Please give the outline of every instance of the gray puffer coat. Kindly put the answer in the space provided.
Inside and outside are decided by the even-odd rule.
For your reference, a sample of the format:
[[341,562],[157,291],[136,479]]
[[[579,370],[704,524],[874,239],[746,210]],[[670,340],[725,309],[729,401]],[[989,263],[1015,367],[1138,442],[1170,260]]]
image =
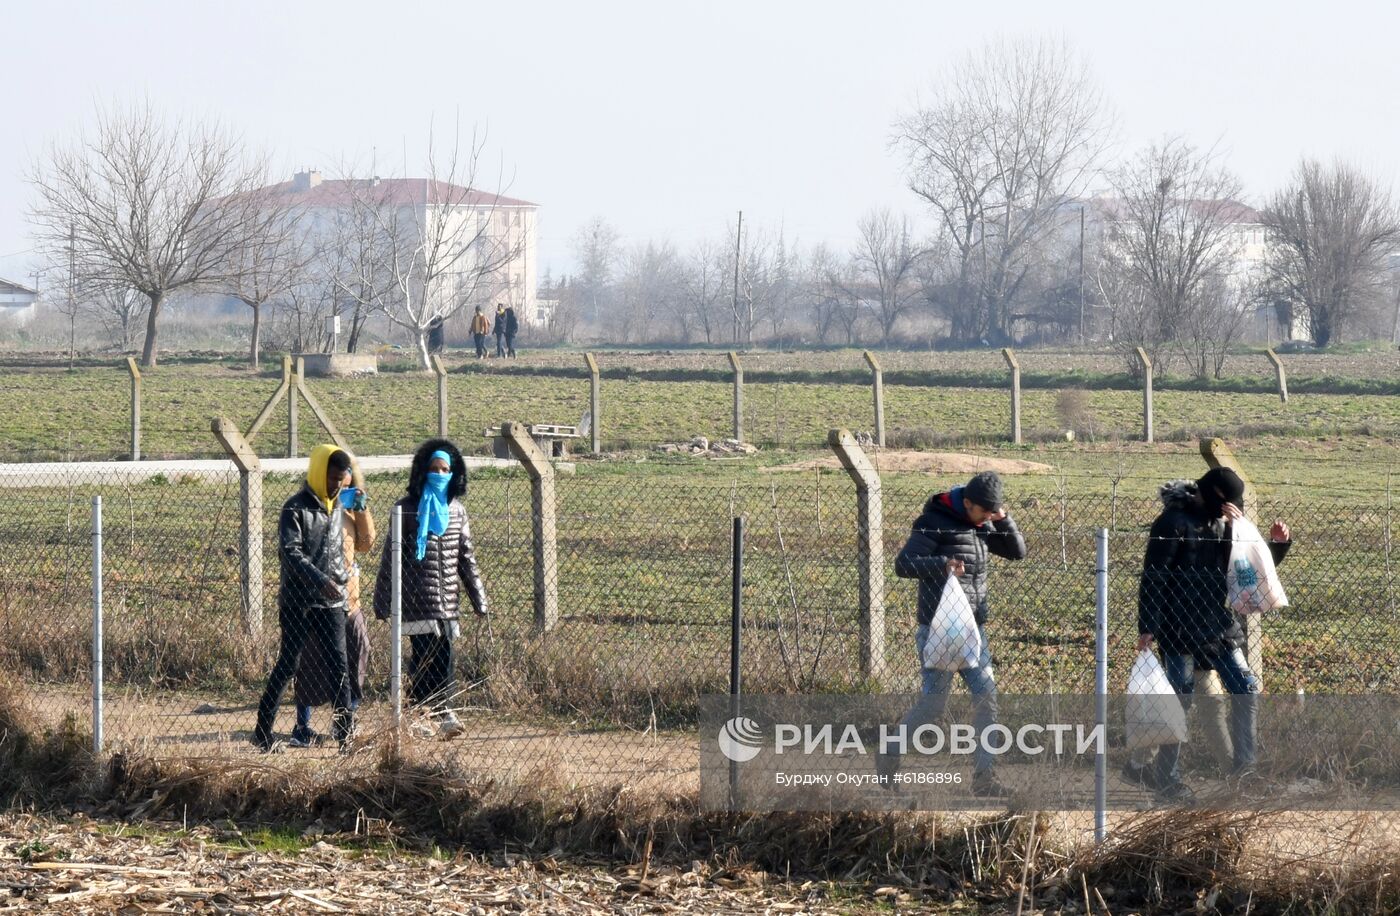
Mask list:
[[[429,535],[424,557],[420,560],[416,559],[417,503],[405,496],[396,503],[402,509],[402,578],[401,585],[402,619],[406,622],[458,619],[463,588],[477,615],[487,614],[487,598],[476,559],[465,508],[456,499],[449,504],[449,523],[443,536]],[[392,583],[392,550],[384,549],[374,591],[374,610],[377,619],[388,619],[391,613]]]

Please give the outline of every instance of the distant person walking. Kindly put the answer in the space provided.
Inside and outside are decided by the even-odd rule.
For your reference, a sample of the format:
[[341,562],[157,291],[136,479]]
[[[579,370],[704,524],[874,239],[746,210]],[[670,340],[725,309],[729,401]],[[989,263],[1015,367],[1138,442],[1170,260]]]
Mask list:
[[506,343],[508,356],[511,358],[516,358],[516,353],[514,345],[514,340],[518,332],[519,326],[515,310],[513,306],[508,306],[505,311],[506,319]]
[[482,306],[477,305],[471,323],[471,328],[477,359],[483,359],[487,357],[486,338],[491,330],[490,322],[484,313]]
[[[374,521],[369,509],[365,488],[354,486],[352,474],[346,471],[337,497],[344,511],[344,554],[350,577],[346,590],[346,660],[350,685],[349,709],[355,713],[362,699],[370,661],[369,635],[361,605],[360,569],[356,556],[372,549],[376,535]],[[315,747],[324,743],[325,738],[311,727],[312,708],[334,702],[337,685],[332,679],[333,663],[328,649],[314,629],[309,635],[301,653],[293,691],[296,709],[296,723],[288,744],[295,748]]]
[[441,354],[444,349],[444,322],[441,316],[435,316],[428,325],[428,338],[427,343],[429,352],[433,354]]
[[494,321],[493,330],[496,341],[495,357],[500,358],[506,357],[506,347],[505,343],[507,334],[508,322],[505,306],[501,303],[497,303],[497,309]]
[[334,705],[332,736],[345,749],[353,726],[346,649],[346,595],[351,576],[345,553],[344,508],[337,496],[351,469],[350,455],[333,445],[318,445],[311,453],[305,483],[281,508],[279,524],[279,557],[280,563],[279,620],[282,635],[279,652],[259,704],[253,742],[264,753],[281,749],[273,736],[274,719],[286,684],[294,676],[308,635],[314,631],[323,646]]
[[[406,540],[401,551],[401,587],[402,631],[411,643],[409,700],[429,716],[418,728],[450,738],[464,730],[452,706],[456,700],[454,642],[460,634],[459,613],[464,589],[475,613],[484,617],[488,612],[486,595],[475,556],[466,510],[460,501],[466,490],[466,465],[458,449],[448,440],[431,439],[419,447],[412,462],[407,495],[398,501]],[[391,611],[392,551],[385,550],[374,592],[375,617],[387,620]]]

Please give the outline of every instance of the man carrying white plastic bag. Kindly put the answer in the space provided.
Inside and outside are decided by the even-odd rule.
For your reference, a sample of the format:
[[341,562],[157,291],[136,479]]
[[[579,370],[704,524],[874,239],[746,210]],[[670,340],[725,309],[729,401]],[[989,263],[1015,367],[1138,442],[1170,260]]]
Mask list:
[[[1005,508],[1002,479],[994,472],[982,472],[964,485],[930,497],[895,562],[896,576],[918,580],[916,650],[920,661],[922,698],[902,721],[907,736],[920,725],[940,719],[956,671],[976,700],[974,727],[979,735],[997,720],[996,682],[984,629],[988,613],[988,568],[991,554],[1016,561],[1026,556],[1025,541]],[[974,758],[973,793],[984,798],[1007,794],[993,774],[994,757],[979,743]],[[877,771],[891,778],[901,766],[898,752],[877,755]]]
[[[1231,563],[1236,554],[1235,526],[1248,523],[1243,513],[1245,484],[1236,472],[1216,467],[1196,481],[1172,480],[1159,490],[1164,507],[1149,532],[1139,592],[1139,653],[1150,649],[1154,641],[1160,646],[1166,678],[1188,709],[1194,689],[1196,669],[1215,670],[1230,696],[1229,729],[1234,760],[1231,778],[1241,781],[1253,772],[1256,757],[1257,697],[1262,685],[1245,658],[1245,634],[1232,604],[1231,576],[1238,580]],[[1189,802],[1194,796],[1180,776],[1180,741],[1162,742],[1153,766],[1136,753],[1123,770],[1125,777],[1155,790],[1161,801]],[[1292,543],[1288,525],[1276,521],[1265,551],[1273,565],[1283,561]],[[1286,601],[1280,588],[1269,587],[1263,593],[1279,607],[1278,600]],[[1259,534],[1251,523],[1241,536],[1246,539]],[[1258,575],[1251,594],[1260,595]]]

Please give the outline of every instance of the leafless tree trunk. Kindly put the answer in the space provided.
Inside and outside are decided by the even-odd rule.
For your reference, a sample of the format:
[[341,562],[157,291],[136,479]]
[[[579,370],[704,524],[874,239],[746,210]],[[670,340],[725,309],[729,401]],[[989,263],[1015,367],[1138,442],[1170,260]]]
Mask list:
[[118,284],[140,291],[149,301],[142,361],[147,368],[157,365],[158,325],[162,307],[172,292],[227,281],[233,254],[243,248],[265,220],[256,191],[267,185],[264,159],[245,156],[241,142],[216,124],[166,120],[147,103],[126,108],[98,109],[93,132],[81,134],[70,146],[52,145],[31,177],[40,201],[32,214],[41,246],[53,254],[66,253],[71,234],[79,281],[92,285]]
[[[373,241],[386,282],[375,281],[369,290],[380,312],[412,338],[424,369],[429,368],[428,329],[437,318],[444,322],[485,295],[513,290],[509,270],[521,257],[525,235],[513,233],[499,202],[500,191],[486,195],[474,188],[485,140],[475,133],[465,146],[456,135],[449,149],[440,151],[430,130],[425,177],[421,182],[421,193],[406,201],[387,195],[376,180],[353,182],[356,208],[373,229]],[[359,282],[340,286],[350,296],[362,295]]]
[[304,273],[316,258],[319,241],[301,225],[302,214],[291,193],[278,189],[260,193],[265,210],[242,247],[232,253],[227,270],[228,279],[219,290],[242,302],[252,310],[253,320],[249,350],[249,365],[253,370],[259,369],[263,306],[285,293],[302,280]]
[[1360,306],[1378,293],[1384,260],[1400,237],[1400,219],[1390,195],[1373,179],[1341,161],[1326,166],[1312,159],[1303,159],[1289,184],[1272,196],[1262,215],[1270,243],[1267,261],[1268,282],[1275,293],[1306,309],[1314,343],[1321,348],[1338,339]]
[[93,295],[91,305],[107,332],[109,338],[124,352],[131,348],[134,329],[142,319],[149,303],[147,299],[137,291],[127,287],[107,286],[97,290]]
[[916,293],[915,272],[921,253],[912,240],[908,217],[896,217],[889,209],[869,212],[859,223],[859,239],[852,256],[854,272],[863,286],[873,293],[873,310],[880,327],[882,343],[888,343],[896,324],[908,309]]
[[[1145,311],[1132,317],[1136,327],[1117,319],[1116,328],[1129,332],[1116,341],[1122,347],[1142,346],[1156,357],[1168,343],[1179,343],[1195,323],[1198,332],[1209,336],[1219,284],[1241,280],[1233,277],[1238,250],[1233,226],[1254,216],[1237,200],[1242,190],[1238,179],[1218,163],[1214,152],[1201,152],[1181,140],[1170,140],[1147,148],[1134,161],[1113,174],[1117,198],[1106,206],[1106,261],[1123,272],[1123,279],[1141,288]],[[1204,360],[1192,367],[1204,375]]]
[[938,82],[932,99],[898,121],[893,142],[907,157],[910,188],[927,203],[955,252],[956,280],[944,305],[956,338],[1004,341],[1012,337],[1013,305],[1022,290],[1035,248],[1056,228],[1063,205],[1085,189],[1108,142],[1109,111],[1085,64],[1063,43],[992,43],[964,59]]

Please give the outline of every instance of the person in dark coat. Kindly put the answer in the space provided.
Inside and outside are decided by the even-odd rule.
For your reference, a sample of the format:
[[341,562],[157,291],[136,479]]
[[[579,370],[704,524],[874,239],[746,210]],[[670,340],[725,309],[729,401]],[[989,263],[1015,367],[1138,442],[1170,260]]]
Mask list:
[[505,310],[506,323],[505,328],[507,353],[510,358],[515,358],[517,354],[514,347],[514,340],[518,332],[519,326],[515,310],[513,306],[508,306]]
[[[459,613],[464,591],[476,615],[484,617],[488,612],[487,598],[476,559],[466,510],[460,501],[466,490],[466,465],[458,449],[448,440],[431,439],[418,448],[412,463],[407,495],[399,500],[404,536],[401,577],[402,632],[410,638],[411,654],[409,670],[411,702],[429,713],[427,727],[449,738],[464,729],[452,706],[456,698],[454,644],[460,633]],[[374,593],[375,617],[388,620],[391,612],[392,553],[384,551]]]
[[[975,727],[979,733],[997,721],[997,690],[985,625],[989,613],[988,576],[991,555],[1013,560],[1023,559],[1027,552],[1025,541],[1005,507],[1004,486],[998,474],[988,471],[976,475],[965,485],[931,496],[913,525],[911,536],[895,560],[896,576],[918,580],[916,647],[922,674],[922,699],[904,719],[906,733],[941,716],[952,684],[953,672],[923,668],[924,651],[945,583],[951,575],[962,586],[973,609],[981,637],[979,666],[958,671],[976,701]],[[993,756],[981,747],[974,756],[973,793],[991,798],[1006,794],[993,775]],[[889,779],[899,768],[899,754],[881,752],[877,758],[878,772]]]
[[[346,471],[338,497],[344,510],[344,529],[345,559],[352,573],[346,589],[346,648],[350,682],[350,708],[353,713],[362,701],[370,660],[369,633],[361,607],[360,569],[357,556],[372,550],[376,535],[373,517],[369,509],[366,489],[354,486],[352,472]],[[293,690],[297,721],[287,745],[296,748],[320,746],[325,739],[311,727],[312,708],[334,702],[336,686],[331,677],[332,664],[327,649],[314,630],[309,636],[301,654]]]
[[496,348],[495,357],[502,358],[506,356],[506,338],[508,331],[508,321],[505,306],[501,303],[497,303],[497,309],[492,329],[496,339]]
[[442,354],[445,345],[444,322],[441,316],[435,316],[430,321],[428,326],[427,343],[429,354]]
[[332,736],[345,749],[353,727],[346,649],[346,590],[352,576],[344,552],[344,508],[337,497],[344,478],[351,468],[351,456],[333,445],[319,445],[312,451],[305,483],[282,507],[279,520],[279,559],[280,563],[279,614],[281,637],[279,653],[259,703],[252,743],[267,753],[281,748],[273,736],[273,725],[283,691],[296,670],[304,644],[313,631],[322,642],[328,667],[327,675],[334,687]]
[[[1139,590],[1139,652],[1158,643],[1168,680],[1187,706],[1194,690],[1196,669],[1216,670],[1231,698],[1230,733],[1234,756],[1233,776],[1240,779],[1254,769],[1256,753],[1257,697],[1262,685],[1250,668],[1245,655],[1246,637],[1238,617],[1228,606],[1228,571],[1234,523],[1243,518],[1244,480],[1227,468],[1214,468],[1197,481],[1173,480],[1160,488],[1163,509],[1150,529]],[[1154,769],[1130,760],[1124,775],[1155,789],[1162,800],[1189,801],[1193,795],[1181,778],[1179,767],[1180,745],[1169,744],[1159,747]],[[1291,548],[1290,526],[1278,519],[1271,527],[1269,546],[1275,564],[1282,563]]]

